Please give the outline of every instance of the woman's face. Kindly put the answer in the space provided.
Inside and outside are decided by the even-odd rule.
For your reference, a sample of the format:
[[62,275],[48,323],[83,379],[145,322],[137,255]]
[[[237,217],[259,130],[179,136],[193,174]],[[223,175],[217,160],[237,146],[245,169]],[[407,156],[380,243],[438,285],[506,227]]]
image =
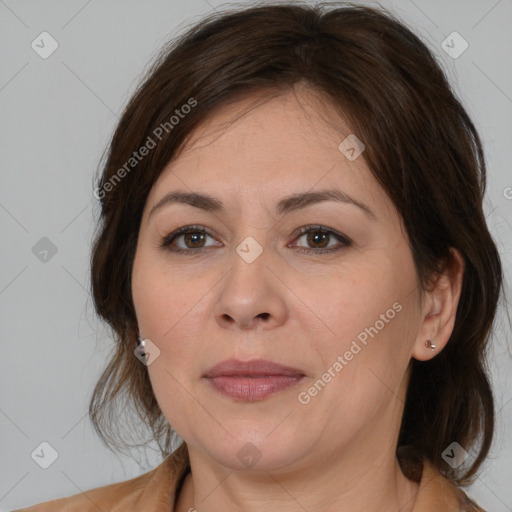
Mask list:
[[[133,298],[141,337],[151,340],[160,353],[147,368],[158,403],[169,422],[188,444],[190,450],[232,469],[262,468],[268,470],[299,468],[351,453],[363,459],[379,457],[385,449],[394,452],[408,377],[408,365],[419,342],[427,338],[412,255],[396,209],[372,176],[352,137],[339,147],[351,131],[322,108],[318,97],[306,88],[299,96],[289,93],[261,104],[227,128],[222,123],[233,119],[248,99],[222,109],[196,131],[196,137],[177,158],[165,168],[149,194],[142,219],[132,277]],[[226,376],[215,379],[205,377],[213,366],[228,359],[270,361],[295,369],[292,377],[256,377]],[[148,213],[169,193],[177,192],[210,195],[218,206],[169,202]],[[329,191],[349,196],[353,202],[329,199],[289,200],[291,196]],[[179,227],[196,226],[162,246]]]

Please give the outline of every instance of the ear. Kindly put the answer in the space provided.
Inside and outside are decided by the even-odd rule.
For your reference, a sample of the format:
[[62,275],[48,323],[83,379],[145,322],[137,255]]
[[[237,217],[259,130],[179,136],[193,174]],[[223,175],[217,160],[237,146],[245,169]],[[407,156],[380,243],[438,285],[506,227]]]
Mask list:
[[[464,259],[456,249],[450,248],[451,256],[447,262],[443,271],[436,279],[430,291],[426,292],[422,309],[423,322],[413,347],[412,357],[421,361],[429,360],[436,356],[446,345],[452,333],[461,292],[465,267]],[[425,343],[430,339],[435,346],[434,350]]]

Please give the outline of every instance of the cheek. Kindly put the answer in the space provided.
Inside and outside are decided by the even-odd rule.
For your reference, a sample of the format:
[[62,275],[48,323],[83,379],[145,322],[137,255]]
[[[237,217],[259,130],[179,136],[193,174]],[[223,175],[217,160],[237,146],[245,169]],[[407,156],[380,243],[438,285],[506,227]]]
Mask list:
[[363,260],[342,272],[336,273],[336,277],[324,280],[321,287],[316,283],[306,299],[321,320],[319,331],[310,338],[326,372],[337,360],[338,356],[342,356],[344,369],[339,374],[346,375],[337,382],[349,379],[349,383],[362,391],[361,381],[371,376],[370,368],[392,386],[397,385],[409,361],[419,319],[417,311],[418,291],[416,287],[416,274],[411,262],[398,258],[393,261],[375,253],[375,258]]
[[[322,363],[317,372],[300,390],[299,408],[307,415],[315,414],[323,419],[324,424],[330,425],[331,433],[338,439],[342,439],[380,420],[391,411],[396,411],[397,415],[402,406],[402,392],[405,386],[404,376],[410,361],[411,342],[414,332],[408,317],[409,313],[414,312],[414,305],[402,299],[389,304],[386,300],[365,305],[363,319],[356,308],[345,310],[345,321],[342,317],[336,326],[338,335],[334,341],[319,340],[314,346]],[[382,313],[385,320],[379,318]]]
[[198,357],[205,343],[205,320],[204,316],[211,307],[208,303],[208,292],[212,287],[206,280],[194,279],[183,272],[170,271],[170,267],[151,254],[140,253],[135,258],[132,277],[132,293],[140,333],[144,338],[148,338],[160,349],[160,355],[148,369],[158,401],[165,400],[179,401],[183,388],[178,385],[198,376]]
[[141,334],[145,337],[163,342],[171,334],[175,327],[197,301],[196,297],[198,286],[194,287],[181,273],[170,271],[170,267],[165,264],[165,258],[158,258],[151,254],[150,249],[144,250],[137,253],[134,262],[132,276],[132,295],[138,323]]
[[172,363],[179,355],[162,352],[161,356],[148,367],[148,371],[151,384],[157,402],[164,416],[180,436],[189,437],[187,433],[191,432],[191,425],[196,424],[198,419],[202,417],[201,405],[194,390],[190,390],[186,378],[189,370],[186,361],[180,358],[178,365]]

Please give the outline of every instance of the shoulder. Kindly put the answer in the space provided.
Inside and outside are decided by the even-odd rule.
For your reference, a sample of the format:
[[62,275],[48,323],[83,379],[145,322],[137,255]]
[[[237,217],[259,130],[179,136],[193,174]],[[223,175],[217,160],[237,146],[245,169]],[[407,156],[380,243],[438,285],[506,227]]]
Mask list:
[[85,511],[111,510],[121,501],[136,501],[144,488],[154,475],[156,469],[142,475],[122,482],[96,488],[67,497],[49,501],[15,511],[13,512],[33,512],[74,511]]
[[429,461],[425,460],[423,464],[423,469],[418,494],[413,512],[426,512],[443,510],[443,512],[486,512],[471,500],[461,488],[455,485],[447,478]]
[[188,460],[180,446],[173,454],[168,456],[158,467],[137,477],[121,482],[92,489],[67,497],[41,503],[26,508],[18,509],[12,512],[94,512],[119,512],[128,510],[155,511],[164,509],[171,509],[170,505],[174,503],[176,488],[188,468]]

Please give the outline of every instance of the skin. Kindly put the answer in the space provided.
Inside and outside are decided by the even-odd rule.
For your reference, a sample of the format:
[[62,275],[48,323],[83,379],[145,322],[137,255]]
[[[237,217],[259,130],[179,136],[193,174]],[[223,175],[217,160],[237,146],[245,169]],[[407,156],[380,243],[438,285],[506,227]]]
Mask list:
[[[292,90],[260,103],[234,122],[235,116],[255,98],[246,98],[219,109],[199,127],[178,157],[167,165],[151,190],[144,209],[132,275],[133,298],[141,337],[151,339],[161,353],[147,368],[157,401],[170,424],[187,443],[192,467],[177,500],[177,511],[276,511],[412,511],[419,486],[402,475],[395,452],[412,357],[425,361],[441,352],[452,332],[462,282],[463,260],[455,250],[449,267],[422,301],[408,238],[393,204],[371,174],[363,155],[351,162],[337,147],[352,132],[315,91],[299,84]],[[263,358],[302,370],[306,377],[296,386],[251,403],[219,395],[202,376],[213,365],[231,357],[241,360]],[[377,322],[396,302],[403,308],[351,359],[307,405],[298,400],[350,347],[360,333]],[[375,219],[354,205],[325,200],[279,217],[273,207],[285,195],[331,188],[341,190],[371,209]],[[208,193],[225,203],[224,211],[208,212],[187,204],[168,204],[148,216],[152,207],[168,192],[177,191]],[[195,254],[176,253],[160,246],[163,239],[178,228],[198,223],[214,235],[191,241],[181,234],[172,244]],[[351,239],[346,247],[332,233],[327,241],[296,234],[299,227],[321,224]],[[241,242],[250,235],[261,245],[262,253],[250,264],[235,251]],[[247,442],[261,458],[249,468],[236,455]],[[428,337],[436,343],[435,353],[424,345]],[[317,252],[326,245],[340,249],[329,253]]]

